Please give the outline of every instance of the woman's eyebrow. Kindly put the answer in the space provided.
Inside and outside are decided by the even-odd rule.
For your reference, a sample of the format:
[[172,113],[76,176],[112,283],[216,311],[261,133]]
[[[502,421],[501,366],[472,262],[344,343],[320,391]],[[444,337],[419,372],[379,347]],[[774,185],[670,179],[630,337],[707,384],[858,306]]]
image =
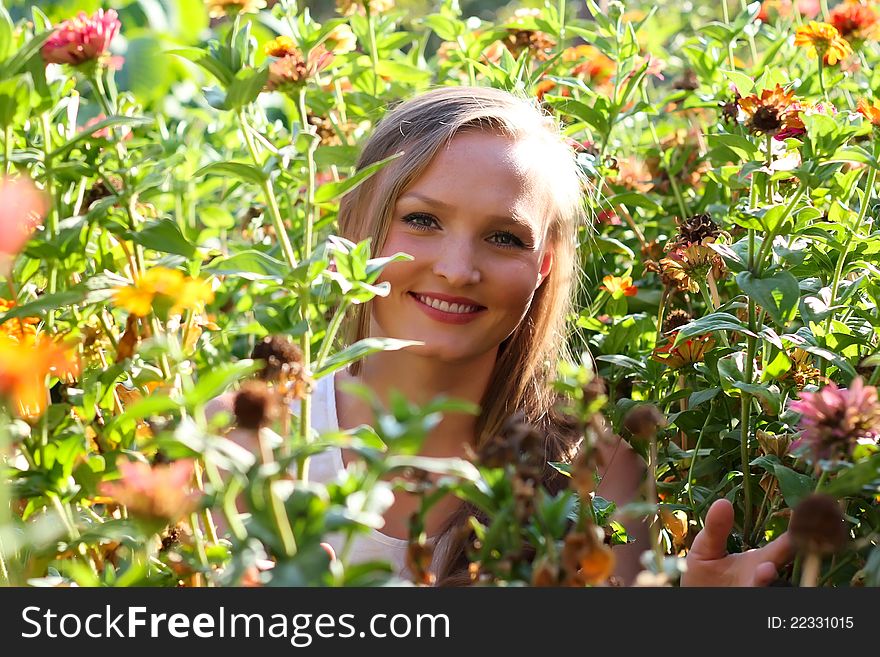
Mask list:
[[[531,222],[524,217],[519,216],[499,215],[490,215],[487,217],[491,220],[515,225],[528,232],[530,238],[534,238],[534,228]],[[420,193],[411,191],[400,196],[398,200],[407,200],[411,198],[422,202],[428,205],[436,207],[442,210],[453,210],[454,206],[439,200],[430,197]]]

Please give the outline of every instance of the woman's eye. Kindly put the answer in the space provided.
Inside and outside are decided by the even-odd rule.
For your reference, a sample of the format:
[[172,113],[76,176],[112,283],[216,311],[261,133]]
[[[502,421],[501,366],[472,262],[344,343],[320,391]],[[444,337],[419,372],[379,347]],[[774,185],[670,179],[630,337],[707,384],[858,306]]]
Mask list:
[[495,237],[504,238],[501,240],[495,243],[506,247],[520,247],[524,246],[521,240],[511,233],[507,232],[502,232],[500,233],[496,233]]
[[423,214],[411,214],[404,217],[403,222],[419,230],[426,230],[430,228],[430,224],[435,221],[434,218]]

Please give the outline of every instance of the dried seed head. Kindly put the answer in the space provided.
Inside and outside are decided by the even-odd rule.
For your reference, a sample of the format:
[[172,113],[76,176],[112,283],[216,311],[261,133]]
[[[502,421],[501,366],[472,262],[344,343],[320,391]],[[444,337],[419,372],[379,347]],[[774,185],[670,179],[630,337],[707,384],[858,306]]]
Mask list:
[[277,415],[277,397],[264,383],[256,381],[249,381],[244,383],[234,398],[233,407],[236,425],[242,429],[257,430],[271,423]]
[[641,404],[636,406],[627,413],[623,423],[625,428],[636,438],[643,440],[648,440],[655,436],[658,430],[666,426],[666,418],[653,404]]
[[684,244],[697,243],[703,244],[705,240],[713,241],[721,234],[721,230],[718,225],[714,222],[709,214],[697,214],[682,220],[678,220],[678,234],[677,241]]
[[264,380],[274,383],[278,383],[284,375],[288,374],[292,371],[302,367],[302,353],[299,347],[284,336],[273,335],[265,337],[255,345],[251,355],[252,359],[264,361],[264,365],[258,376]]
[[686,324],[690,322],[693,318],[690,313],[682,309],[674,309],[668,313],[663,323],[663,333],[670,333],[677,330]]
[[839,504],[835,498],[822,494],[812,494],[801,501],[793,511],[789,525],[789,531],[794,545],[799,551],[817,553],[821,555],[833,554],[841,549],[848,541],[848,531]]

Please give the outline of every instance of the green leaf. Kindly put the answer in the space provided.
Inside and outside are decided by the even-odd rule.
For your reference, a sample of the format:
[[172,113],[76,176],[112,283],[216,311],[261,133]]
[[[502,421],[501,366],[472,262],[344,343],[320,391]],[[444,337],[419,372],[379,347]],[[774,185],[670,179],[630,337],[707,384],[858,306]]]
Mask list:
[[3,5],[0,3],[0,61],[4,61],[11,51],[13,46],[13,37],[14,25],[9,14]]
[[28,116],[31,104],[30,99],[32,87],[29,77],[23,76],[0,82],[0,128],[4,129],[9,126],[14,126],[23,122]]
[[575,117],[587,123],[601,133],[607,132],[608,128],[608,121],[605,114],[594,108],[587,105],[580,101],[560,96],[554,96],[549,94],[544,96],[544,101],[556,110],[563,114]]
[[39,51],[42,46],[54,32],[54,30],[46,30],[36,35],[28,41],[10,58],[0,65],[0,79],[8,79],[18,74],[28,63],[34,57],[40,57]]
[[397,82],[417,85],[426,84],[430,81],[432,74],[430,71],[424,70],[406,63],[392,61],[387,59],[380,59],[376,68],[377,75],[388,77]]
[[252,165],[239,162],[231,162],[223,161],[213,163],[205,166],[196,171],[194,175],[195,178],[210,174],[210,175],[231,176],[243,181],[259,185],[263,184],[265,180],[264,173]]
[[359,341],[328,358],[320,369],[314,375],[315,379],[319,379],[359,359],[376,352],[398,350],[410,346],[424,344],[419,341],[402,340],[390,338],[366,338]]
[[168,219],[162,219],[149,222],[136,232],[126,230],[126,236],[136,243],[155,251],[180,255],[186,258],[193,258],[198,252],[197,248],[184,237],[176,223]]
[[608,204],[612,206],[621,205],[639,207],[655,212],[661,212],[663,208],[660,204],[644,195],[636,192],[624,192],[613,196],[608,199]]
[[688,400],[688,407],[691,408],[698,406],[714,398],[721,392],[721,388],[715,387],[697,391],[691,394]]
[[185,404],[190,407],[205,403],[223,392],[232,384],[260,369],[260,364],[251,359],[244,359],[233,363],[228,363],[215,367],[201,376],[196,386],[187,392],[184,397]]
[[354,189],[359,185],[384,167],[390,162],[399,157],[404,153],[400,152],[365,167],[347,179],[337,182],[326,183],[318,188],[315,193],[315,203],[325,203],[336,199]]
[[197,64],[210,73],[225,87],[232,83],[234,75],[233,71],[222,61],[218,58],[212,56],[205,49],[190,47],[185,48],[179,48],[166,51],[167,53],[181,57]]
[[736,88],[740,95],[745,96],[749,94],[754,87],[754,81],[748,76],[740,72],[722,69],[718,70],[731,82],[736,86]]
[[812,493],[813,489],[813,483],[811,477],[801,474],[781,464],[774,465],[774,474],[778,480],[781,492],[786,503],[790,508],[795,508],[801,500]]
[[92,139],[92,134],[105,128],[125,125],[134,127],[153,124],[154,119],[145,117],[138,117],[117,115],[113,115],[94,124],[87,130],[82,130],[73,138],[58,148],[49,155],[50,159],[57,159],[63,156],[78,143],[84,140]]
[[14,307],[0,318],[0,325],[10,319],[21,317],[40,316],[51,310],[57,310],[63,307],[81,302],[84,298],[86,294],[86,289],[78,289],[43,295],[34,301]]
[[694,320],[680,328],[676,337],[675,345],[680,344],[684,340],[688,338],[702,335],[712,332],[726,330],[740,332],[758,338],[757,334],[749,330],[745,323],[735,316],[724,312],[715,312]]
[[237,73],[228,87],[225,102],[226,109],[235,110],[254,101],[263,89],[268,78],[269,72],[268,66],[257,70],[249,69],[243,69]]
[[748,272],[741,272],[736,277],[736,281],[742,291],[762,307],[777,324],[784,327],[795,317],[800,296],[800,290],[797,279],[790,273],[786,271],[780,271],[770,276],[759,278]]
[[880,452],[867,459],[855,464],[850,468],[842,472],[834,479],[821,488],[820,492],[837,497],[853,496],[865,492],[876,494],[880,489]]
[[438,14],[433,14],[424,18],[421,22],[433,30],[441,40],[455,42],[460,35],[464,34],[465,26],[463,22]]
[[289,272],[287,264],[264,253],[256,250],[246,250],[227,257],[222,257],[214,260],[203,270],[213,274],[233,275],[248,280],[283,280]]

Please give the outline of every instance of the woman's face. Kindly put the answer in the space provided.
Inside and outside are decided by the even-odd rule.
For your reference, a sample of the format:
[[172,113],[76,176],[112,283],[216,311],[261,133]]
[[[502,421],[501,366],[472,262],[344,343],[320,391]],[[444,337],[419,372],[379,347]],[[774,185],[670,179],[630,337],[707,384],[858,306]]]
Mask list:
[[397,200],[381,257],[404,251],[415,258],[411,261],[388,264],[379,280],[391,283],[390,295],[372,300],[371,335],[423,341],[424,345],[407,349],[412,353],[448,361],[466,360],[492,351],[511,334],[525,316],[537,287],[552,267],[552,255],[544,238],[546,201],[531,171],[529,158],[534,158],[534,146],[487,132],[471,131],[456,135],[447,147],[442,149],[424,172]]

